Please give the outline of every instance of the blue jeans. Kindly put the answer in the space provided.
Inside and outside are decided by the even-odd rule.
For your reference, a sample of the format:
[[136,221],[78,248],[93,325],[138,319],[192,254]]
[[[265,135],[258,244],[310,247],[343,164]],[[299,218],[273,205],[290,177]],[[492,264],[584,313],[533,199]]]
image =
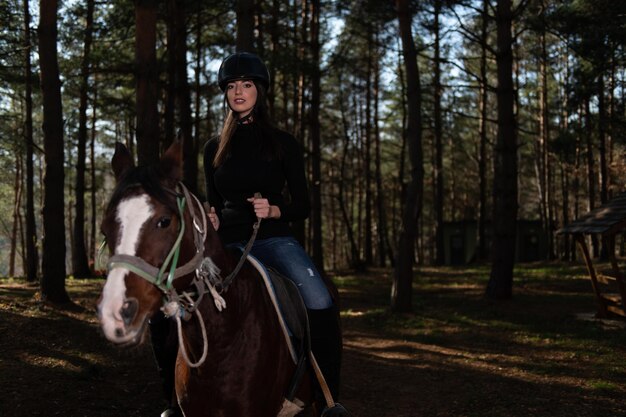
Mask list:
[[[329,308],[334,304],[331,296],[323,280],[312,261],[298,241],[292,237],[276,237],[257,240],[253,244],[250,254],[256,258],[265,265],[272,268],[296,284],[307,308],[313,310],[320,310]],[[232,245],[243,248],[247,242],[243,242],[243,245]]]

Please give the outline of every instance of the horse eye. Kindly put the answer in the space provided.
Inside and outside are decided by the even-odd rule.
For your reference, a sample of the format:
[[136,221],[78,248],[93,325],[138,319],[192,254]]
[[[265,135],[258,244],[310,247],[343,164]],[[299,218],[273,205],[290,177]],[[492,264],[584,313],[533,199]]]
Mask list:
[[160,228],[166,228],[170,225],[171,221],[171,219],[167,217],[162,217],[164,218],[159,219],[157,223],[157,227]]

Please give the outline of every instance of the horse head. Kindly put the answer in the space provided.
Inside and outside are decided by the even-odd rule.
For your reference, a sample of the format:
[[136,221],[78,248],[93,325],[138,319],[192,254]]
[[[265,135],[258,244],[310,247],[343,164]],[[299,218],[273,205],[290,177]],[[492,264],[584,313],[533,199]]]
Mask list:
[[167,263],[176,265],[177,260],[187,262],[201,249],[195,247],[192,227],[184,228],[185,218],[189,219],[189,214],[181,208],[186,202],[177,190],[182,177],[182,149],[179,143],[173,143],[156,166],[135,167],[131,154],[125,146],[118,142],[111,162],[116,181],[116,186],[105,212],[101,227],[109,248],[110,258],[107,277],[98,305],[98,315],[103,332],[107,339],[116,344],[127,345],[142,343],[148,319],[162,306],[164,293],[175,286],[189,285],[189,279],[185,278],[175,284],[167,278],[172,274]]

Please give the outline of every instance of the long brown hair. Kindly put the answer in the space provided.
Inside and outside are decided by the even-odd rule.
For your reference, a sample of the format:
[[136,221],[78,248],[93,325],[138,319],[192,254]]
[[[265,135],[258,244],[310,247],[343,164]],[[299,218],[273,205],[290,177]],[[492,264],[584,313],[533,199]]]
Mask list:
[[[254,107],[251,113],[252,117],[252,121],[260,130],[260,134],[262,141],[262,150],[263,156],[269,160],[282,158],[282,149],[275,134],[276,129],[269,115],[268,108],[266,102],[267,93],[264,85],[253,80],[257,91],[257,99]],[[218,147],[213,162],[213,166],[217,167],[221,165],[229,154],[230,148],[230,142],[237,128],[239,120],[236,113],[231,110],[228,104],[227,92],[224,92],[224,105],[227,111],[222,130],[218,138]]]

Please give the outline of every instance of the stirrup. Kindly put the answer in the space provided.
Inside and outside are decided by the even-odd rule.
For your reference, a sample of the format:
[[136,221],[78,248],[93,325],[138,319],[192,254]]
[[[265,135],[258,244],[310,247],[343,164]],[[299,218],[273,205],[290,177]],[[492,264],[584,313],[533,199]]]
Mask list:
[[159,417],[182,417],[182,415],[179,408],[177,407],[169,407],[159,415],[161,416]]
[[350,413],[339,403],[335,402],[333,406],[329,408],[330,407],[325,407],[320,416],[321,417],[350,417]]

